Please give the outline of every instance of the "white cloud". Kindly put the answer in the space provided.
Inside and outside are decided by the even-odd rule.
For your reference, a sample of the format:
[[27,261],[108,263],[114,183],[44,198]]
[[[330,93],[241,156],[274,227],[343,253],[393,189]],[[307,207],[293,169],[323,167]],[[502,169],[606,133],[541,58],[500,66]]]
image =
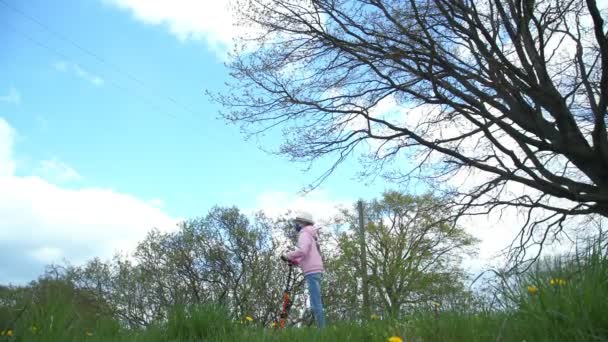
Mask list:
[[88,256],[102,255],[110,256],[116,246],[133,246],[152,227],[171,228],[175,222],[160,210],[133,196],[105,189],[89,188],[73,190],[60,187],[49,183],[45,180],[37,177],[21,177],[9,176],[0,178],[0,186],[3,190],[0,196],[0,216],[4,218],[0,223],[0,240],[16,242],[33,237],[41,241],[54,241],[68,248],[82,243],[92,250]]
[[265,192],[259,195],[256,200],[256,206],[257,210],[262,210],[267,216],[276,217],[286,214],[289,212],[304,211],[310,212],[315,220],[320,226],[329,222],[339,213],[339,208],[352,205],[351,201],[340,199],[340,200],[332,198],[327,191],[320,190],[316,190],[304,195],[280,191],[271,191]]
[[62,72],[70,72],[82,79],[96,86],[100,86],[104,84],[104,79],[96,75],[85,69],[78,64],[70,62],[64,61],[58,61],[53,64],[53,66],[56,70]]
[[[142,240],[150,229],[156,227],[164,231],[176,230],[176,221],[160,209],[137,197],[107,189],[93,188],[68,189],[51,183],[45,179],[35,176],[15,176],[15,165],[12,154],[14,134],[13,130],[4,119],[0,118],[0,192],[0,283],[13,282],[26,282],[35,278],[41,273],[45,264],[52,262],[62,262],[64,259],[77,264],[94,257],[109,258],[118,250],[129,252]],[[43,164],[61,177],[73,179],[78,173],[67,165],[56,161],[48,161]]]
[[165,203],[163,200],[159,199],[153,199],[149,201],[148,202],[148,203],[155,207],[160,207],[158,208],[164,207]]
[[234,24],[233,16],[230,10],[230,2],[226,0],[209,1],[191,0],[157,1],[153,0],[105,0],[103,1],[124,10],[130,11],[136,19],[148,24],[159,25],[166,25],[170,32],[182,41],[189,40],[204,40],[212,50],[221,55],[225,54],[226,49],[231,43],[232,39],[238,35],[239,30]]
[[21,96],[17,89],[10,87],[6,95],[0,95],[0,102],[11,104],[19,105],[21,102]]
[[36,260],[43,263],[50,263],[60,261],[64,254],[61,249],[53,247],[42,247],[33,250],[28,253],[30,255]]
[[[505,262],[503,252],[509,247],[527,221],[527,217],[515,208],[496,209],[487,215],[468,216],[460,221],[461,225],[470,233],[481,240],[478,257],[467,259],[464,265],[472,272],[478,272],[488,265],[499,266]],[[420,134],[431,141],[435,139],[444,139],[458,136],[472,129],[472,124],[462,119],[441,123],[434,123],[436,116],[440,114],[436,105],[423,104],[415,107],[397,103],[394,99],[389,97],[378,104],[370,114],[376,117],[382,117],[399,126],[404,126]],[[495,175],[476,169],[463,169],[459,172],[442,178],[443,184],[465,192],[492,179]],[[510,182],[503,189],[500,195],[503,200],[513,199],[525,194],[533,197],[541,194],[537,191],[515,182]],[[460,150],[470,155],[478,155],[488,152],[478,146],[479,135],[476,135],[458,142]],[[407,162],[411,166],[426,160],[427,165],[437,165],[445,156],[436,152],[427,159],[427,154],[407,154]],[[567,251],[573,245],[569,243],[553,244],[548,243],[543,250],[543,255]],[[557,206],[567,208],[572,207],[572,202],[551,197],[547,202]],[[391,144],[382,145],[370,143],[372,149],[379,149],[380,155],[385,152],[390,152]],[[498,139],[504,146],[517,146],[506,137],[502,137]],[[535,211],[536,217],[550,214],[539,209]],[[514,168],[509,158],[503,158],[503,162],[507,165]],[[515,154],[521,152],[514,149]],[[392,133],[387,127],[386,132]],[[535,246],[528,250],[533,251]],[[483,196],[479,202],[483,202]],[[538,231],[543,228],[539,226]]]
[[[339,213],[340,208],[348,207],[352,205],[352,200],[337,199],[324,190],[317,189],[305,195],[283,191],[267,191],[260,194],[256,197],[255,208],[243,211],[253,213],[261,210],[266,215],[272,218],[278,218],[288,213],[292,219],[295,213],[299,211],[305,211],[311,213],[315,222],[316,227],[327,234],[331,234],[334,228],[332,225],[333,220]],[[274,231],[272,236],[284,246],[292,244],[284,235]],[[336,241],[332,239],[328,239],[324,241],[326,248],[332,249]]]
[[39,176],[44,179],[53,183],[64,183],[72,181],[77,181],[82,179],[81,175],[74,169],[68,165],[56,159],[55,159],[41,161],[39,166],[34,172],[34,174]]
[[[526,225],[526,235],[529,234],[530,224],[540,218],[548,217],[552,212],[538,208],[530,213],[524,208],[506,207],[496,207],[489,214],[465,216],[459,222],[469,233],[481,240],[479,247],[479,253],[478,257],[466,259],[465,264],[469,271],[476,274],[490,266],[495,267],[505,266],[506,260],[504,256],[506,248],[519,246],[520,240],[514,241]],[[472,170],[462,170],[445,180],[448,185],[466,192],[474,186],[490,180],[492,175],[483,171],[474,169]],[[549,235],[542,248],[541,257],[571,252],[575,245],[562,234],[557,236],[560,240],[555,239],[553,233]],[[501,188],[500,198],[505,201],[524,195],[534,196],[540,192],[518,183],[510,182]],[[577,220],[572,219],[564,222],[564,232],[571,238],[576,239],[584,236],[589,233],[589,229],[576,232]],[[532,258],[539,250],[537,245],[528,243],[526,249],[526,258]],[[572,204],[567,200],[553,198],[547,203],[556,206],[568,207]],[[546,225],[539,225],[534,230],[531,241],[538,242]],[[482,196],[479,201],[483,202],[486,197]]]
[[[488,267],[501,267],[504,263],[503,250],[508,247],[521,227],[524,218],[513,210],[507,210],[501,215],[497,211],[490,215],[465,217],[459,223],[471,234],[481,240],[478,246],[478,254],[474,257],[466,257],[463,261],[463,267],[473,275],[477,275]],[[316,190],[305,196],[282,191],[268,191],[257,196],[255,210],[260,210],[272,217],[278,217],[287,213],[302,210],[310,212],[321,227],[328,225],[339,212],[339,208],[351,208],[356,200],[350,199],[337,199],[331,196],[329,192],[321,190]],[[334,230],[330,228],[325,231],[329,233]],[[375,197],[381,197],[380,193]]]

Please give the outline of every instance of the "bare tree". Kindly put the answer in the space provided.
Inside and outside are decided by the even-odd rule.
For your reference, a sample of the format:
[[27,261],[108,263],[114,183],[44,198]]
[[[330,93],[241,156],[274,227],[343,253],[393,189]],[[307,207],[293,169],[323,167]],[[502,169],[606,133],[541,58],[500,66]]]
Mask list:
[[278,127],[282,128],[285,140],[277,152],[299,161],[312,162],[327,155],[336,155],[335,164],[310,186],[318,186],[343,160],[360,153],[367,157],[363,175],[382,174],[398,181],[425,179],[444,188],[469,173],[474,175],[473,181],[452,189],[458,196],[458,213],[481,214],[505,208],[516,208],[528,217],[517,239],[518,246],[542,245],[547,238],[562,230],[567,219],[586,214],[608,216],[608,139],[605,119],[608,102],[608,40],[601,11],[594,0],[239,0],[237,6],[240,23],[251,26],[250,36],[242,39],[229,63],[233,79],[228,92],[213,97],[228,110],[222,114],[226,119],[241,125],[248,134],[256,134]]

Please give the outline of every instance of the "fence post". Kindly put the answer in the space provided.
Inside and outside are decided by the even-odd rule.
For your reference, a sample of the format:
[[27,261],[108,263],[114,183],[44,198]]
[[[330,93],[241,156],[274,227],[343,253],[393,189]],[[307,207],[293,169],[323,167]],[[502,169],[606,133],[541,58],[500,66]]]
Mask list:
[[369,320],[370,316],[369,293],[368,285],[367,262],[366,252],[365,235],[365,230],[363,208],[363,203],[361,199],[358,202],[359,228],[360,249],[361,265],[361,274],[363,297],[363,321]]

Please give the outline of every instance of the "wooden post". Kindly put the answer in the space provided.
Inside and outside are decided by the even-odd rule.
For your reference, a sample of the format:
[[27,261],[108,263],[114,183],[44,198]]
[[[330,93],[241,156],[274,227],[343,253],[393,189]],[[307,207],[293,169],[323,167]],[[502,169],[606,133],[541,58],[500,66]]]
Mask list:
[[360,248],[361,275],[363,296],[363,321],[369,320],[370,316],[370,311],[369,296],[367,266],[366,250],[365,239],[365,229],[363,211],[363,203],[360,199],[358,202],[359,228]]

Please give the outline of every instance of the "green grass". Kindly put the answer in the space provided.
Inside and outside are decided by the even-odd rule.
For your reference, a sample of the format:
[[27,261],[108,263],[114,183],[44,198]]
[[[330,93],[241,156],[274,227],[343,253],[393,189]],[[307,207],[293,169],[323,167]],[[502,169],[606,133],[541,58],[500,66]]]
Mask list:
[[[426,311],[414,312],[395,320],[372,321],[362,325],[349,322],[335,322],[322,331],[312,328],[291,328],[279,330],[256,326],[255,321],[249,325],[232,321],[228,311],[218,306],[176,307],[170,312],[167,322],[141,330],[131,330],[121,327],[111,316],[99,314],[82,303],[74,302],[68,290],[49,286],[44,300],[38,298],[35,305],[23,304],[24,310],[12,312],[13,317],[0,322],[0,330],[12,329],[13,337],[0,336],[0,341],[364,341],[387,341],[390,336],[399,336],[408,341],[608,341],[608,258],[596,247],[581,256],[566,261],[555,259],[550,262],[542,263],[523,276],[510,280],[509,286],[501,289],[499,295],[509,303],[509,309],[498,310],[486,307],[468,308],[464,311]],[[538,290],[533,293],[528,292],[528,286],[533,286]]]

